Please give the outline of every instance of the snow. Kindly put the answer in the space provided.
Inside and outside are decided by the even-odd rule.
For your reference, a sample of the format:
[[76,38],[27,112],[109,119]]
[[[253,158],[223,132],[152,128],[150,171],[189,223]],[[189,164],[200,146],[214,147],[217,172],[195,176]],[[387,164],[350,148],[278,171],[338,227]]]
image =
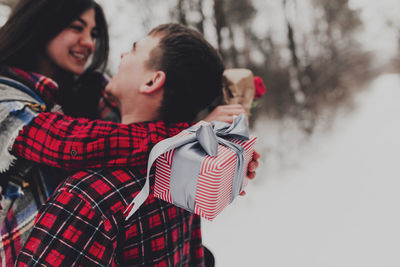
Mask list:
[[[256,178],[248,187],[246,196],[238,198],[211,223],[203,219],[203,229],[204,243],[216,254],[216,267],[237,266],[306,267],[336,266],[345,267],[400,266],[400,215],[398,211],[400,200],[400,164],[398,164],[400,144],[400,125],[398,117],[400,113],[400,75],[387,74],[381,76],[371,83],[369,88],[357,98],[358,107],[355,112],[341,118],[335,124],[332,131],[319,134],[306,143],[286,152],[278,153],[293,145],[286,146],[285,141],[290,138],[278,139],[282,129],[279,123],[259,120],[255,132],[261,139],[272,138],[275,142],[272,148],[264,148],[272,144],[264,141],[256,148],[262,153],[266,152],[273,155],[264,154]],[[289,161],[296,163],[277,167],[280,158],[289,155]],[[298,135],[299,131],[287,126],[288,135]],[[292,139],[303,139],[296,136]]]

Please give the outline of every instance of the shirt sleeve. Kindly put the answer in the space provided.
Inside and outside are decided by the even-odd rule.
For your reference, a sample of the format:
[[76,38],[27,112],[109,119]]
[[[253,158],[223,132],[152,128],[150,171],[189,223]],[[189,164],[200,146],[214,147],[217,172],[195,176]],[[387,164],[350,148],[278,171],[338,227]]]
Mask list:
[[97,120],[93,121],[85,119],[77,119],[56,113],[41,113],[20,131],[12,147],[12,154],[35,162],[69,170],[74,170],[87,168],[139,166],[145,164],[149,153],[151,149],[155,144],[164,139],[175,135],[191,125],[188,123],[174,123],[168,124],[162,121],[133,124],[127,125]]
[[116,266],[115,254],[118,230],[114,220],[105,217],[82,198],[77,195],[66,190],[59,190],[49,201],[47,205],[43,206],[32,232],[19,255],[15,266]]

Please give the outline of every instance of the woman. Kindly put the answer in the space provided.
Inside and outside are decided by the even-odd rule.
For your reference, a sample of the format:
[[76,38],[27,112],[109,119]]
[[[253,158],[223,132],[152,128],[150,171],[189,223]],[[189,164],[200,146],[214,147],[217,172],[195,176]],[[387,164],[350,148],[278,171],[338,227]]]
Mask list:
[[[0,63],[3,67],[3,75],[10,76],[6,67],[13,66],[25,71],[32,71],[48,77],[57,82],[60,91],[57,95],[65,113],[76,115],[77,100],[86,103],[79,108],[80,115],[89,113],[93,119],[97,116],[93,114],[97,107],[101,91],[101,87],[94,83],[93,71],[104,71],[107,61],[109,48],[107,27],[103,11],[99,5],[91,1],[33,1],[21,0],[13,11],[9,19],[0,31]],[[76,20],[84,11],[92,7],[95,13],[95,27],[83,24],[81,20]],[[77,88],[84,84],[86,88],[80,91],[80,97],[76,98]],[[91,56],[91,64],[85,69],[86,63]],[[97,75],[98,81],[104,81],[101,75]],[[73,81],[80,76],[79,81]],[[84,39],[80,42],[81,34]],[[93,85],[88,88],[88,84]]]
[[[101,85],[95,83],[93,77],[97,77],[97,81],[104,82],[103,76],[94,74],[95,70],[105,70],[108,54],[108,35],[105,18],[101,7],[93,1],[82,0],[54,1],[32,1],[22,0],[16,6],[5,25],[0,29],[0,74],[9,85],[2,85],[2,94],[3,114],[19,112],[19,117],[9,115],[2,120],[3,130],[1,134],[1,177],[0,181],[2,192],[0,220],[2,244],[0,251],[1,266],[11,266],[29,233],[39,206],[46,200],[59,181],[65,176],[66,172],[42,166],[23,159],[30,154],[30,144],[24,143],[16,160],[8,151],[20,129],[27,125],[27,130],[42,127],[36,124],[33,128],[29,126],[32,120],[41,118],[40,112],[53,110],[59,103],[67,113],[77,115],[78,109],[74,107],[72,99],[84,100],[75,106],[81,109],[81,115],[93,115],[101,94]],[[15,85],[21,85],[34,94],[41,105],[40,109],[31,108],[29,99],[19,97],[20,91],[14,89]],[[82,89],[83,97],[75,98],[76,88]],[[46,117],[42,122],[55,123]],[[5,104],[12,105],[11,109],[4,108]],[[9,101],[14,98],[20,101]],[[23,121],[16,119],[25,117]]]
[[[73,119],[59,113],[49,113],[59,104],[68,115],[79,115],[94,118],[104,118],[107,113],[103,109],[102,116],[98,116],[95,109],[101,96],[101,89],[105,83],[102,75],[98,75],[94,71],[104,69],[108,55],[108,36],[103,12],[95,2],[90,0],[22,0],[15,8],[6,24],[0,29],[0,55],[1,75],[7,78],[8,85],[2,85],[3,89],[13,94],[11,98],[2,94],[0,101],[7,116],[0,117],[2,125],[0,150],[2,174],[0,178],[3,194],[0,220],[1,226],[0,230],[3,244],[0,250],[2,266],[12,265],[31,228],[39,206],[45,201],[58,181],[67,175],[54,167],[70,170],[82,168],[135,166],[136,161],[145,158],[152,145],[167,137],[171,136],[188,127],[189,123],[166,124],[162,122],[142,123],[138,125],[127,125],[83,119]],[[218,108],[211,118],[228,119],[232,115],[242,112],[242,107],[232,106]],[[21,87],[35,97],[16,101],[15,94],[20,97]],[[90,60],[89,67],[85,67]]]

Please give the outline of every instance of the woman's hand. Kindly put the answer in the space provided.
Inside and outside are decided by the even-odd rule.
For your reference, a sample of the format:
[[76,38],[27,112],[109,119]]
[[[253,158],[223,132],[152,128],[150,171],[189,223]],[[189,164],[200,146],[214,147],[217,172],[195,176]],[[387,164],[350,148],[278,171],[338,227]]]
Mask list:
[[241,113],[245,113],[245,110],[242,105],[238,104],[230,104],[228,105],[220,105],[215,108],[208,116],[204,118],[204,121],[210,122],[213,121],[220,121],[228,123],[232,123],[234,118],[234,116],[240,115]]

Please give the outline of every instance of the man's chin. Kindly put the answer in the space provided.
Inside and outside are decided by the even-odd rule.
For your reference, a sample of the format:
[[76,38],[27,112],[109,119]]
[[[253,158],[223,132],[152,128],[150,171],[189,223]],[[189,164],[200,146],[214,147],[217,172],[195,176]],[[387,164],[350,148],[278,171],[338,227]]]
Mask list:
[[114,87],[107,85],[105,89],[105,97],[110,101],[118,105],[119,105],[119,103],[118,98],[117,98],[113,95],[112,90],[112,88]]
[[108,83],[105,88],[105,92],[109,94],[113,94],[112,93],[114,90],[115,85],[113,81],[113,79],[111,79]]

